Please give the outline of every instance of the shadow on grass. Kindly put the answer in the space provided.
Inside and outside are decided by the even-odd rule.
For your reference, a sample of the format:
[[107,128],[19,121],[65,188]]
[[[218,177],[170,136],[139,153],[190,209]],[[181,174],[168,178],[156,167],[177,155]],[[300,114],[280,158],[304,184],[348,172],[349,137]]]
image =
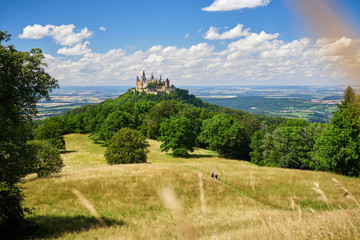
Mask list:
[[65,150],[60,152],[62,153],[60,154],[68,154],[73,153],[78,151],[72,150]]
[[45,176],[40,176],[42,177],[38,176],[35,176],[32,178],[25,181],[31,182],[35,180],[44,179],[54,179],[64,177],[64,175],[49,175]]
[[213,154],[212,154],[189,154],[191,155],[187,158],[213,158],[217,156]]
[[[99,223],[94,217],[82,216],[65,216],[61,217],[57,216],[37,216],[35,217],[28,217],[27,220],[33,222],[37,225],[37,229],[34,233],[30,235],[30,238],[47,238],[60,237],[65,234],[84,231],[96,228],[103,227]],[[125,225],[125,222],[112,219],[102,218],[108,226],[120,226]]]

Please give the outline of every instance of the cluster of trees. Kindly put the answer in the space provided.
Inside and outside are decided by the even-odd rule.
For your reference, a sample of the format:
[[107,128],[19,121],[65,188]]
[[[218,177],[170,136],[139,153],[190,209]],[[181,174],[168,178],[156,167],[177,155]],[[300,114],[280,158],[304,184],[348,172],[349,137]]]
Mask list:
[[322,124],[318,123],[311,123],[301,120],[289,120],[277,126],[272,125],[263,128],[252,136],[251,148],[254,150],[250,153],[252,163],[259,165],[301,169],[310,169],[315,170],[328,171],[356,177],[360,175],[360,106],[360,96],[356,95],[352,88],[348,87],[344,93],[344,100],[338,106],[339,110],[334,113],[331,123]]
[[130,91],[113,100],[107,100],[97,105],[87,106],[67,112],[64,116],[49,118],[60,126],[63,130],[62,134],[74,132],[83,133],[90,133],[91,140],[107,145],[111,145],[113,136],[120,130],[124,128],[136,130],[148,138],[162,141],[161,147],[162,151],[170,151],[173,156],[187,157],[194,147],[208,147],[216,151],[223,157],[249,159],[251,135],[260,128],[260,121],[253,116],[242,111],[229,109],[206,103],[189,94],[187,90],[176,89],[176,91],[165,95],[149,95],[142,93],[134,93]]
[[162,142],[161,151],[170,151],[173,156],[188,157],[195,147],[208,148],[218,152],[221,157],[249,160],[255,164],[263,166],[330,171],[352,176],[360,176],[360,162],[358,158],[360,151],[359,133],[360,125],[360,99],[349,86],[344,93],[344,101],[338,106],[339,110],[334,113],[331,123],[312,123],[299,119],[285,119],[251,115],[241,111],[221,107],[203,102],[192,95],[189,95],[187,90],[178,89],[171,94],[159,96],[128,92],[113,100],[107,100],[96,106],[87,106],[73,110],[62,116],[52,118],[63,130],[62,134],[72,132],[91,133],[91,138],[96,142],[100,142],[106,145],[111,143],[110,139],[121,129],[128,128],[137,131],[148,138],[156,139]]
[[44,71],[45,65],[42,61],[44,57],[40,49],[34,49],[29,52],[23,52],[17,51],[13,45],[4,46],[2,42],[10,40],[10,35],[0,31],[0,147],[0,236],[13,236],[10,238],[16,238],[15,236],[29,230],[29,226],[23,217],[23,209],[21,203],[23,199],[19,185],[20,179],[30,173],[36,173],[41,176],[61,170],[62,165],[62,161],[59,154],[59,149],[51,141],[56,141],[48,135],[43,133],[44,129],[37,130],[35,134],[37,140],[31,141],[34,137],[32,130],[32,118],[36,113],[36,103],[43,98],[49,99],[49,92],[54,88],[58,87],[57,81]]

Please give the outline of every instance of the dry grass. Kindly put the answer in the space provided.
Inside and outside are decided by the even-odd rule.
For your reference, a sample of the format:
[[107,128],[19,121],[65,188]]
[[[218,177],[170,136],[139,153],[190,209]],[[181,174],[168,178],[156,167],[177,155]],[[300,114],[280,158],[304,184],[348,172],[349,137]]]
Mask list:
[[[159,142],[150,141],[149,164],[141,164],[110,166],[106,164],[103,155],[105,148],[91,143],[86,135],[72,134],[66,136],[67,152],[63,156],[66,166],[63,172],[48,178],[27,177],[28,181],[24,185],[26,198],[25,205],[33,211],[27,217],[39,223],[41,227],[34,239],[191,239],[195,238],[204,239],[356,239],[360,234],[360,224],[359,207],[356,199],[360,199],[359,179],[345,177],[327,173],[258,167],[245,162],[218,158],[213,152],[197,148],[192,158],[183,159],[175,158],[159,151]],[[72,191],[76,188],[87,200],[105,222],[106,227],[102,226]],[[211,179],[210,174],[212,170],[219,173],[220,180]],[[163,189],[173,189],[164,198]],[[320,200],[320,191],[325,195],[327,201]],[[314,192],[314,182],[318,183]],[[333,178],[337,179],[334,184]]]

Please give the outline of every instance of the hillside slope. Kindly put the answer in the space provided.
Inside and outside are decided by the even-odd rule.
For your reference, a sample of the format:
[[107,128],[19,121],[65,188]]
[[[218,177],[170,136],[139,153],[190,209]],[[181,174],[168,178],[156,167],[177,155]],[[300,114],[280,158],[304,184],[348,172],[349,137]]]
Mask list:
[[[92,143],[87,135],[71,134],[65,136],[68,151],[62,155],[66,165],[62,173],[46,178],[27,177],[24,192],[26,197],[25,206],[33,211],[26,217],[34,220],[41,226],[34,239],[181,239],[185,238],[192,239],[312,239],[354,239],[360,235],[360,219],[358,203],[351,199],[345,198],[332,179],[336,178],[358,199],[360,200],[359,179],[340,176],[328,173],[273,168],[257,167],[247,162],[230,160],[219,158],[212,152],[198,148],[189,159],[175,158],[159,151],[159,142],[150,140],[149,164],[141,164],[110,166],[106,164],[103,154],[106,148]],[[107,224],[106,228],[100,225],[84,206],[84,201],[79,201],[72,189],[78,190],[90,202]],[[318,183],[318,192],[322,190],[329,201],[323,202],[314,190],[314,182]],[[204,201],[200,200],[199,179],[203,180]],[[175,191],[175,200],[162,194],[168,189]],[[219,173],[220,181],[210,178],[211,171]]]

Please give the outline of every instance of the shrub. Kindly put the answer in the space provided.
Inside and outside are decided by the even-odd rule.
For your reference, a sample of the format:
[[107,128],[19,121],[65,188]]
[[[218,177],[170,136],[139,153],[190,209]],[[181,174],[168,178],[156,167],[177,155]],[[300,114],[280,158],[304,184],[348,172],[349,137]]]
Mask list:
[[35,156],[35,161],[33,167],[33,172],[37,173],[39,177],[41,177],[49,175],[53,173],[57,173],[61,171],[61,170],[64,165],[61,157],[58,148],[50,143],[49,141],[34,140],[27,143],[33,147]]
[[105,158],[109,164],[120,164],[139,163],[146,162],[149,151],[147,148],[149,145],[144,135],[138,131],[128,128],[123,128],[116,132],[113,136],[108,142],[108,147],[105,153]]
[[35,139],[40,140],[46,140],[48,141],[54,146],[61,150],[65,150],[65,141],[63,136],[62,135],[63,130],[62,129],[60,123],[52,119],[48,119],[46,120],[45,120],[43,125],[39,126],[35,131]]

